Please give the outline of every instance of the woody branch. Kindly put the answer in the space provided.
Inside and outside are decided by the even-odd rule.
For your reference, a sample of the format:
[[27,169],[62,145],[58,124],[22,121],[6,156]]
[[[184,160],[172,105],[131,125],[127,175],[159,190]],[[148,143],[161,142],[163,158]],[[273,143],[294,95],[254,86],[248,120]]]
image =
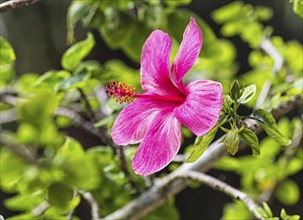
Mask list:
[[19,7],[31,5],[36,3],[42,0],[11,0],[0,4],[0,13],[3,13],[8,11]]

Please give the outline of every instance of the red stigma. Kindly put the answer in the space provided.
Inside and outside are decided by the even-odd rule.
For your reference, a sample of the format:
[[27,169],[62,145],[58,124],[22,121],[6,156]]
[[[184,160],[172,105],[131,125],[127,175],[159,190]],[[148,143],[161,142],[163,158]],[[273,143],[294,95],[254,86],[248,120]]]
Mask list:
[[114,81],[112,81],[112,83],[107,84],[106,87],[107,88],[105,92],[110,96],[115,99],[115,101],[120,103],[121,104],[124,102],[130,102],[134,100],[135,99],[134,97],[136,88],[124,82],[120,82],[118,83]]

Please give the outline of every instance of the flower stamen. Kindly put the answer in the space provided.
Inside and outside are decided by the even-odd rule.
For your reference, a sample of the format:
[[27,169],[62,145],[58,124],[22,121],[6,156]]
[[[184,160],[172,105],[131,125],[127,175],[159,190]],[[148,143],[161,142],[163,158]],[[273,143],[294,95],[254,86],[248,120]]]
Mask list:
[[121,104],[124,102],[131,102],[135,99],[134,95],[136,94],[136,88],[131,85],[124,82],[120,82],[118,83],[114,81],[113,82],[106,85],[106,93],[113,98],[116,102]]

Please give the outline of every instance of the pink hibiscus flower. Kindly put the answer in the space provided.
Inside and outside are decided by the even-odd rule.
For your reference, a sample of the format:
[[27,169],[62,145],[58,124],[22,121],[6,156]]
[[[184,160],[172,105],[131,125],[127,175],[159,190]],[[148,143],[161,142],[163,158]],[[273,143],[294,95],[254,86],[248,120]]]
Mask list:
[[132,162],[133,171],[140,175],[149,175],[162,169],[170,163],[179,150],[181,142],[181,124],[190,129],[195,135],[200,136],[205,134],[215,126],[219,117],[223,100],[222,87],[220,83],[208,80],[198,80],[184,85],[182,79],[192,66],[196,60],[201,50],[203,38],[202,33],[194,18],[191,18],[183,35],[183,39],[172,66],[170,70],[170,54],[172,45],[172,41],[167,33],[160,30],[153,31],[146,41],[143,46],[141,57],[141,84],[145,94],[136,94],[134,88],[124,83],[114,83],[107,85],[107,93],[115,98],[117,102],[133,101],[122,110],[115,122],[112,129],[112,137],[114,142],[119,145],[135,144],[141,142]]

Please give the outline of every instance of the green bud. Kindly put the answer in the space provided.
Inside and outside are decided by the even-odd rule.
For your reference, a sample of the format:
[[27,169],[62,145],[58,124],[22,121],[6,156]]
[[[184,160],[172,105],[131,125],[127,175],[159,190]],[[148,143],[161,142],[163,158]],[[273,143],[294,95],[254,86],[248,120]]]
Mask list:
[[234,80],[231,84],[229,93],[230,97],[234,100],[238,100],[238,99],[241,95],[241,88],[237,80]]

